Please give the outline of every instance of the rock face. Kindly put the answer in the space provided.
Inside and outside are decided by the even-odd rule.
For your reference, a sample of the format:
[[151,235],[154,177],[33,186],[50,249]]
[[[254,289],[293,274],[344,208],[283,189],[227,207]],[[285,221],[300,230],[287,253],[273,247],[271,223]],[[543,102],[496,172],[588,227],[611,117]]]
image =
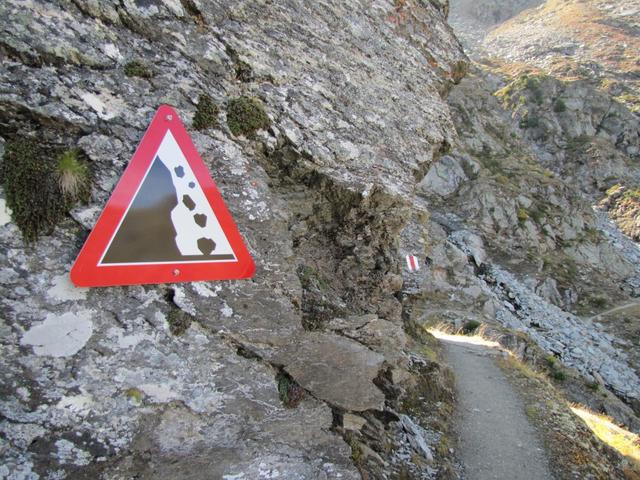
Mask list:
[[[0,131],[2,146],[26,139],[47,154],[39,160],[54,169],[58,151],[75,148],[91,173],[89,204],[64,205],[70,215],[26,245],[2,198],[0,237],[2,360],[2,476],[10,478],[359,478],[358,468],[375,479],[400,474],[410,458],[433,457],[426,443],[401,427],[402,398],[418,380],[419,355],[410,361],[410,345],[402,327],[400,236],[415,214],[414,191],[435,159],[456,140],[445,95],[464,75],[467,61],[445,18],[448,2],[280,2],[208,1],[97,2],[80,1],[4,3],[0,8],[5,23],[0,48]],[[253,281],[78,290],[68,284],[68,270],[156,110],[164,102],[176,108],[217,183],[259,268]],[[362,411],[371,440],[354,439],[350,449],[341,418]],[[364,314],[363,330],[329,328],[331,320]],[[433,478],[439,471],[416,459],[414,478]],[[169,168],[174,186],[189,172]],[[354,463],[353,445],[368,453]],[[295,389],[297,407],[285,399]],[[431,430],[430,442],[438,442],[438,433]],[[39,192],[18,192],[26,199]],[[400,450],[384,450],[395,442]]]
[[340,336],[315,332],[302,337],[299,341],[293,340],[291,347],[286,347],[275,356],[274,362],[284,365],[285,371],[292,376],[294,380],[313,395],[346,411],[382,410],[384,406],[384,395],[373,383],[381,368],[384,357],[371,351],[361,344]]

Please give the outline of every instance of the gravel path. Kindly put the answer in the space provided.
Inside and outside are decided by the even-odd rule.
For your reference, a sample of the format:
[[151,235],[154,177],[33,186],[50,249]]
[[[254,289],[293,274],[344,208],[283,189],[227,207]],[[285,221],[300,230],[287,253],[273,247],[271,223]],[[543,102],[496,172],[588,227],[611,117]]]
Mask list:
[[639,306],[640,302],[632,302],[627,304],[610,309],[600,313],[593,316],[588,319],[590,321],[595,321],[599,319],[599,318],[610,314],[616,312]]
[[465,480],[543,480],[554,479],[549,470],[547,458],[541,442],[527,419],[523,404],[518,396],[494,362],[496,351],[488,347],[462,344],[451,340],[441,339],[445,347],[445,357],[455,374],[458,400],[455,428],[458,438],[458,455],[463,464]]

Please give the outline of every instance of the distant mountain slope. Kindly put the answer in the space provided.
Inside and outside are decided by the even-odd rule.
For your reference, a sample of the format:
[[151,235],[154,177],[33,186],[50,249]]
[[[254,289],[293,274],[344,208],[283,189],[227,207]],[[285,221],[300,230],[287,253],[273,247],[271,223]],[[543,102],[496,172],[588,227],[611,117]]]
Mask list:
[[598,82],[601,88],[610,92],[633,110],[638,111],[640,107],[640,0],[549,0],[541,7],[528,10],[498,26],[489,33],[483,43],[485,51],[510,62],[524,63],[544,69],[548,73],[564,79],[590,79]]

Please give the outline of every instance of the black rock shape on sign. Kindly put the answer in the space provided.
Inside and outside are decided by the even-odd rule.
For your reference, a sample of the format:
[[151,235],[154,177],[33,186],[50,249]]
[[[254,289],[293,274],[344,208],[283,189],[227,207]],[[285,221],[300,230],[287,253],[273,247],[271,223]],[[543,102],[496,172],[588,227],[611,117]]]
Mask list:
[[[191,260],[218,260],[235,259],[232,254],[211,255],[217,245],[212,239],[202,237],[197,240],[197,245],[202,255],[182,255],[176,244],[177,233],[171,217],[172,210],[178,205],[177,193],[169,170],[157,156],[138,191],[104,256],[101,262],[102,265],[117,264],[168,262],[177,262]],[[191,211],[197,204],[187,195],[183,195],[183,202]],[[206,214],[202,216],[206,225]]]

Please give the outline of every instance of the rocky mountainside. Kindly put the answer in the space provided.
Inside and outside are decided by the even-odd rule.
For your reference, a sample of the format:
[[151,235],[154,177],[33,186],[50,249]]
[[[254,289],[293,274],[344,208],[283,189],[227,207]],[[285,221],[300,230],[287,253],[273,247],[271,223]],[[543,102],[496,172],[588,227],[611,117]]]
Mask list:
[[[483,2],[485,17],[471,23],[477,3],[444,1],[151,1],[28,0],[1,4],[0,133],[2,147],[0,205],[0,327],[2,331],[1,478],[85,479],[456,478],[459,470],[447,434],[454,393],[450,374],[423,327],[443,322],[460,327],[475,321],[496,330],[517,354],[532,363],[552,355],[566,374],[565,394],[638,430],[640,406],[640,320],[631,310],[622,317],[608,310],[635,303],[640,290],[640,250],[606,215],[637,240],[637,188],[640,147],[637,113],[620,96],[635,89],[628,60],[606,65],[604,77],[568,76],[533,56],[516,59],[499,49],[497,37],[560,3],[515,1]],[[176,108],[216,182],[255,260],[257,271],[252,280],[84,289],[72,287],[67,273],[160,104]],[[635,37],[631,1],[617,2],[616,9],[594,1],[598,21]],[[446,19],[450,9],[452,25],[485,49],[494,48],[498,57],[471,64]],[[571,465],[585,478],[621,471],[613,465]],[[404,264],[405,254],[416,254],[424,268],[411,273]],[[582,57],[567,53],[580,67],[587,57],[605,63],[590,45]],[[619,89],[604,88],[607,75],[617,78]]]
[[640,109],[640,66],[638,62],[638,52],[640,48],[640,1],[584,0],[567,1],[548,1],[538,8],[529,10],[494,29],[488,34],[484,42],[484,47],[496,56],[514,63],[521,63],[539,67],[559,78],[566,79],[586,79],[606,91],[633,111]]

